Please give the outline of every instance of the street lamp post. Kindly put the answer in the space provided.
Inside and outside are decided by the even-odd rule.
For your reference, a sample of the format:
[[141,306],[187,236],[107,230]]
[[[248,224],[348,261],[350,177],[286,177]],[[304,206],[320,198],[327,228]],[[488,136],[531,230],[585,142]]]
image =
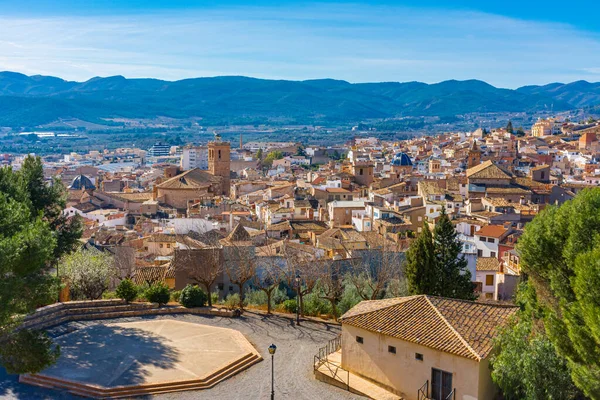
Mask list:
[[271,344],[268,349],[268,350],[272,357],[272,371],[271,390],[271,400],[274,400],[274,355],[276,351],[277,348],[275,344]]
[[296,325],[300,325],[299,315],[299,311],[301,306],[300,301],[300,285],[301,279],[299,274],[296,274],[295,280],[296,284],[297,297],[296,306]]

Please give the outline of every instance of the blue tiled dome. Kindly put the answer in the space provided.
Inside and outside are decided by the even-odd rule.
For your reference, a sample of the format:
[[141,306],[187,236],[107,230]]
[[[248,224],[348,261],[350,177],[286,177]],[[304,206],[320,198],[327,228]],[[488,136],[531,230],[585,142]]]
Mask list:
[[400,152],[395,155],[392,161],[392,165],[395,166],[413,166],[412,162],[410,158],[406,153]]
[[71,184],[68,188],[72,190],[82,190],[80,189],[89,190],[95,190],[96,188],[95,186],[89,178],[82,174],[74,178]]

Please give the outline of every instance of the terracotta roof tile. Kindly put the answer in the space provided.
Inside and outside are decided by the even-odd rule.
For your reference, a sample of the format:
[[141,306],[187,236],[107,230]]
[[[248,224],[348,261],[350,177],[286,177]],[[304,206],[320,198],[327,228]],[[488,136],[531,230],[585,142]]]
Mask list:
[[493,348],[493,340],[497,328],[516,312],[517,307],[481,303],[423,295],[409,297],[361,302],[341,317],[342,324],[346,324],[425,346],[444,352],[479,361],[487,357]]
[[500,271],[500,263],[498,259],[494,257],[478,257],[477,259],[476,266],[476,270],[479,271]]
[[513,176],[511,173],[501,168],[495,164],[490,160],[485,162],[474,167],[468,169],[466,173],[467,177],[473,179],[509,179]]

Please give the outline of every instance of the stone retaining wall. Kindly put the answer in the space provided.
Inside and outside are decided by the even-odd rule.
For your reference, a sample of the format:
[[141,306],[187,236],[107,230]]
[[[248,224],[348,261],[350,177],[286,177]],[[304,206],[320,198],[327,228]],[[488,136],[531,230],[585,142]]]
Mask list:
[[40,308],[32,314],[25,317],[20,329],[44,329],[70,321],[103,319],[152,315],[190,314],[199,315],[210,315],[226,317],[232,317],[236,316],[235,312],[217,308],[200,307],[198,308],[187,308],[180,306],[166,306],[160,307],[155,303],[128,303],[119,299],[111,300],[75,301],[54,304]]

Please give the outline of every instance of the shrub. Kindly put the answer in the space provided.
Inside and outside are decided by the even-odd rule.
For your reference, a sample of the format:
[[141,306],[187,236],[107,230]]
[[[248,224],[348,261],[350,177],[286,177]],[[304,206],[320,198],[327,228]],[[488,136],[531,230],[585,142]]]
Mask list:
[[180,302],[181,295],[182,291],[180,290],[174,290],[176,291],[172,291],[170,296],[172,302]]
[[233,310],[237,308],[239,308],[240,302],[240,297],[238,293],[233,293],[235,294],[229,294],[226,298],[224,303],[225,307],[229,310]]
[[355,286],[347,282],[342,296],[337,306],[339,311],[340,315],[342,315],[357,304],[362,300],[357,291]]
[[289,298],[286,293],[286,291],[279,288],[277,288],[273,291],[272,296],[272,305],[274,306],[278,304],[280,304],[289,299]]
[[161,306],[169,302],[170,296],[169,289],[166,283],[158,282],[153,284],[146,290],[145,295],[146,299],[150,302],[157,303]]
[[284,311],[290,313],[296,313],[297,305],[297,303],[295,299],[288,299],[283,302],[282,305]]
[[181,292],[180,302],[183,306],[187,308],[196,307],[201,307],[205,305],[207,300],[207,295],[197,286],[193,286],[188,284]]
[[102,294],[102,299],[106,300],[117,299],[119,298],[117,294],[113,291],[107,291]]
[[211,304],[217,304],[219,301],[219,294],[216,290],[215,292],[211,293]]
[[246,293],[245,298],[246,302],[251,305],[258,306],[266,305],[267,303],[267,296],[265,292],[261,290],[251,290]]
[[303,314],[311,316],[319,316],[325,314],[331,315],[332,313],[331,305],[328,301],[323,299],[319,297],[318,293],[312,293],[308,294],[302,298],[302,306]]
[[138,292],[136,285],[129,279],[125,279],[121,281],[116,289],[116,296],[124,300],[128,303],[136,299]]

